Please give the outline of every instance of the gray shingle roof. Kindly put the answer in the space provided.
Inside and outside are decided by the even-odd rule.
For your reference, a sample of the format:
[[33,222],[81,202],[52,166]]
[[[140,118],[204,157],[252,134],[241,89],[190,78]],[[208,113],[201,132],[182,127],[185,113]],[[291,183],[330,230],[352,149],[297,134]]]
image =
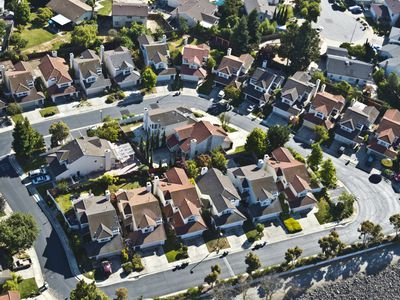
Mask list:
[[350,59],[345,57],[341,57],[332,55],[328,55],[326,71],[329,73],[341,76],[345,76],[365,80],[372,80],[373,65],[368,63],[357,60]]

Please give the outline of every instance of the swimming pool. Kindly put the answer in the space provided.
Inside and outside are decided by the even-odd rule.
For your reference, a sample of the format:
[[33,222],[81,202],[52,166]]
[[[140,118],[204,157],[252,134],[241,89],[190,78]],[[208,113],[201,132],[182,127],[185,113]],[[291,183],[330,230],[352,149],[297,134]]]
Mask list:
[[215,0],[215,4],[218,6],[222,6],[223,5],[225,0]]

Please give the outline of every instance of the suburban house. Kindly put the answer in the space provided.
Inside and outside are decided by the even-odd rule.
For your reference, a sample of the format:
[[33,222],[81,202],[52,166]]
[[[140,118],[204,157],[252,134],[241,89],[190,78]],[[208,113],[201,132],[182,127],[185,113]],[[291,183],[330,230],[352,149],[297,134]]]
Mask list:
[[105,51],[104,54],[104,63],[111,79],[122,89],[132,88],[140,83],[140,73],[136,69],[129,50],[126,48],[121,46],[113,50]]
[[400,111],[396,109],[388,109],[385,113],[379,124],[379,125],[375,132],[374,136],[370,139],[368,147],[368,152],[376,154],[376,155],[388,157],[394,159],[397,155],[400,133]]
[[325,91],[325,85],[322,85],[320,93],[319,91],[312,101],[307,113],[303,116],[303,125],[307,127],[312,129],[316,126],[322,126],[329,131],[335,125],[335,121],[337,120],[345,105],[345,98],[340,95],[334,95]]
[[[381,67],[385,70],[386,75],[388,75],[392,73],[392,72],[396,73],[400,76],[400,41],[396,41],[399,43],[390,43],[383,46],[379,52],[380,57],[386,58],[386,59],[380,62],[379,65]],[[400,39],[400,35],[399,33],[399,37]]]
[[326,51],[325,56],[332,55],[334,56],[349,57],[349,54],[347,49],[345,48],[333,46],[328,46]]
[[66,100],[77,97],[79,93],[73,84],[73,80],[69,72],[69,66],[63,58],[57,57],[57,52],[53,51],[52,56],[47,55],[42,58],[39,65],[43,81],[47,89],[49,95],[53,102],[57,102],[57,100]]
[[234,185],[240,192],[242,194],[246,196],[248,205],[248,210],[253,222],[258,222],[277,217],[282,212],[282,208],[278,198],[279,194],[279,189],[277,183],[277,177],[274,172],[268,171],[266,163],[269,158],[267,154],[264,159],[260,159],[258,163],[240,167],[230,168],[227,173]]
[[230,47],[227,51],[227,55],[223,57],[219,65],[213,72],[216,75],[214,81],[216,85],[223,86],[227,86],[235,83],[239,76],[246,74],[249,70],[251,66],[255,59],[249,54],[243,54],[239,57],[235,56],[231,54],[232,50]]
[[182,80],[197,82],[197,83],[202,80],[207,76],[207,71],[203,67],[207,61],[209,56],[210,48],[208,45],[204,44],[198,45],[186,45],[183,47],[182,60],[181,70],[180,75]]
[[277,74],[272,71],[266,69],[266,62],[263,63],[263,68],[257,68],[250,78],[245,84],[244,93],[246,99],[252,102],[254,102],[260,107],[270,102],[270,98],[275,89],[280,88],[285,78],[282,76]]
[[165,178],[160,179],[156,175],[153,182],[154,193],[160,200],[162,204],[162,209],[167,220],[173,228],[178,236],[185,239],[186,238],[196,237],[202,234],[207,228],[200,212],[202,206],[195,187],[190,181],[183,169],[174,167],[166,172],[164,176]]
[[231,147],[232,143],[227,134],[223,128],[212,124],[208,121],[200,121],[195,123],[176,128],[174,133],[166,138],[167,146],[170,151],[174,152],[183,157],[191,159],[200,154],[208,152],[218,148],[227,149]]
[[73,207],[77,220],[80,225],[81,229],[88,228],[91,241],[86,246],[86,250],[89,258],[99,259],[117,255],[119,255],[124,246],[120,234],[120,227],[117,213],[110,200],[110,194],[107,190],[105,196],[95,196],[91,194],[85,196],[81,196],[77,199],[72,200]]
[[285,197],[286,202],[288,203],[291,210],[295,212],[310,210],[316,206],[317,201],[313,194],[313,193],[321,191],[322,187],[318,184],[312,182],[309,172],[305,164],[295,159],[288,149],[282,147],[275,149],[272,153],[272,157],[266,161],[267,170],[276,176],[279,190]]
[[100,48],[100,57],[92,50],[85,50],[79,58],[75,58],[71,52],[70,56],[70,60],[73,69],[75,73],[75,77],[79,80],[81,86],[85,93],[88,97],[98,95],[104,93],[104,91],[109,90],[111,86],[111,80],[105,77],[102,70],[102,62],[104,54],[104,48],[102,45]]
[[209,28],[218,24],[219,18],[215,14],[219,8],[214,3],[207,0],[168,0],[169,6],[176,8],[169,14],[178,21],[180,17],[187,21],[189,27],[193,27],[199,23],[202,27]]
[[154,41],[152,37],[147,35],[143,35],[138,38],[139,45],[143,55],[145,64],[147,66],[152,66],[157,74],[157,81],[167,81],[175,79],[176,75],[176,69],[168,67],[170,56],[169,48],[166,39],[166,35],[163,36],[161,41]]
[[262,22],[266,19],[272,20],[274,14],[275,8],[276,10],[278,3],[279,5],[279,1],[275,0],[244,0],[244,5],[247,15],[248,15],[254,10],[257,12],[259,21]]
[[373,65],[368,63],[353,59],[345,57],[333,55],[328,55],[327,60],[326,69],[327,77],[333,81],[345,81],[352,85],[356,85],[363,86],[367,84],[373,84],[373,80],[372,76],[373,70]]
[[335,135],[334,139],[337,141],[353,147],[363,141],[363,138],[360,136],[362,132],[368,132],[375,121],[379,115],[379,111],[375,107],[366,105],[360,102],[355,101],[345,112],[341,119],[338,123],[338,125],[335,131]]
[[10,96],[25,110],[34,109],[44,104],[45,97],[42,92],[38,92],[35,86],[35,78],[32,71],[32,66],[28,62],[20,61],[14,65],[12,70],[6,71],[3,65],[1,66],[1,71],[3,79],[6,89],[5,94]]
[[179,107],[175,109],[167,109],[161,108],[149,110],[146,107],[144,111],[143,122],[143,128],[150,136],[155,134],[159,134],[161,136],[169,136],[175,133],[175,129],[184,126],[190,125],[196,123],[196,120],[193,116],[192,112],[184,107]]
[[196,185],[199,196],[202,201],[203,206],[210,209],[212,216],[213,223],[217,228],[226,229],[242,225],[246,218],[237,208],[239,206],[241,198],[228,176],[223,174],[220,170],[213,168],[208,171],[206,167],[201,169],[201,175],[198,179]]
[[66,19],[67,19],[75,25],[78,25],[83,22],[92,19],[93,15],[92,13],[93,11],[92,7],[87,4],[83,1],[77,0],[52,0],[46,5],[50,8],[58,15],[62,15]]
[[371,5],[371,14],[373,17],[375,21],[382,19],[390,22],[390,23],[393,27],[399,19],[400,15],[400,2],[397,0],[384,0],[383,4],[378,3],[374,4]]
[[123,27],[130,28],[132,23],[137,22],[135,23],[140,23],[146,26],[149,13],[149,10],[147,2],[134,1],[134,2],[127,0],[114,0],[112,4],[112,12],[113,28],[119,28]]
[[390,44],[396,44],[400,45],[400,28],[392,26],[388,39]]
[[84,176],[94,172],[103,172],[108,171],[125,162],[129,159],[133,157],[133,151],[129,144],[124,144],[120,146],[115,145],[106,140],[95,137],[81,137],[73,140],[59,147],[53,148],[44,155],[49,166],[49,170],[53,177],[57,180],[69,178],[73,176]]
[[376,22],[386,22],[386,23],[390,22],[389,12],[387,7],[380,1],[379,3],[372,3],[370,8],[370,12],[372,19]]
[[273,112],[287,119],[297,116],[302,113],[305,107],[315,95],[319,88],[320,83],[319,79],[315,84],[311,82],[311,76],[307,73],[302,71],[298,71],[292,76],[288,78],[281,91],[281,96],[273,105]]
[[6,293],[0,295],[0,300],[19,300],[21,299],[19,291],[9,291],[5,292]]
[[146,187],[127,190],[119,190],[114,194],[112,196],[112,200],[116,201],[124,229],[124,235],[128,241],[128,244],[135,249],[142,249],[159,246],[163,245],[166,239],[166,235],[163,222],[161,209],[157,198],[152,193],[152,186],[150,182],[148,182]]

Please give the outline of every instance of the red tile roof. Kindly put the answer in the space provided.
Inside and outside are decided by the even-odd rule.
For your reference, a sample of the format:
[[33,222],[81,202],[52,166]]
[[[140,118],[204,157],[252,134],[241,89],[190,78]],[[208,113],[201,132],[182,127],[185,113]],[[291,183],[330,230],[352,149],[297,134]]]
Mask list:
[[380,122],[378,129],[377,127],[378,138],[388,142],[392,144],[396,137],[400,137],[400,111],[396,109],[390,109],[385,112],[385,113],[381,121]]
[[187,60],[189,64],[194,63],[198,65],[202,65],[204,57],[208,57],[209,55],[210,48],[208,45],[204,44],[199,44],[201,45],[188,45],[184,46],[182,56],[183,60]]
[[324,114],[325,116],[329,116],[331,113],[333,109],[337,109],[338,111],[342,110],[345,104],[345,99],[343,96],[339,95],[335,95],[325,92],[318,92],[312,102],[312,104],[315,108],[315,110],[320,112]]
[[73,81],[69,73],[69,68],[64,59],[59,57],[53,57],[46,55],[40,60],[39,68],[42,73],[45,80],[47,81],[55,77],[55,83],[60,84],[69,82]]

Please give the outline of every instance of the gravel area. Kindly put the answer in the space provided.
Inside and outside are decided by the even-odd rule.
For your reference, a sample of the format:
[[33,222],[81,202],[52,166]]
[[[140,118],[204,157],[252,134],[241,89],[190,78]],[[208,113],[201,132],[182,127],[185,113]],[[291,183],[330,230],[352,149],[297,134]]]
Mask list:
[[297,298],[301,300],[316,299],[344,299],[348,300],[359,299],[399,299],[400,297],[399,293],[400,281],[400,265],[396,264],[388,267],[376,274],[367,276],[361,274],[350,278],[332,283],[328,283],[307,291],[301,296]]

